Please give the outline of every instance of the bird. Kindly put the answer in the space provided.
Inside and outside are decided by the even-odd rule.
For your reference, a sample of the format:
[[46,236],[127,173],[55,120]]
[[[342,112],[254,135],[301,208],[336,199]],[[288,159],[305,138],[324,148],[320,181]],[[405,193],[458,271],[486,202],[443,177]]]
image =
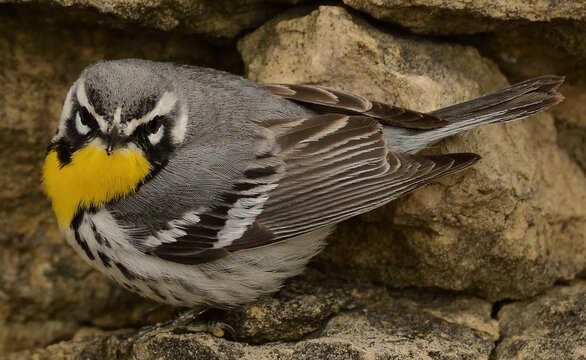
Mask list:
[[243,305],[278,291],[285,279],[300,274],[311,259],[322,250],[337,223],[379,207],[433,181],[468,168],[481,158],[472,152],[422,156],[418,152],[447,137],[481,125],[507,122],[534,115],[564,100],[557,90],[564,80],[561,76],[547,75],[527,80],[493,93],[427,113],[410,110],[316,84],[260,84],[240,76],[215,69],[138,59],[100,61],[86,67],[66,95],[56,133],[47,149],[42,171],[42,184],[65,240],[90,264],[130,290],[160,303],[189,307],[205,306],[222,309]]

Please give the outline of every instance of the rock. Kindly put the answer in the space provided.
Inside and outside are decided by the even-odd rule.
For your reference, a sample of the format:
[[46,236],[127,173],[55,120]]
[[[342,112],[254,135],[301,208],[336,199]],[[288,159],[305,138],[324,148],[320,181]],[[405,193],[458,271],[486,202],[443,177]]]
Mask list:
[[64,0],[2,0],[0,3],[34,4],[40,18],[55,20],[60,22],[97,24],[111,26],[119,28],[129,25],[136,25],[150,27],[167,31],[172,30],[185,33],[195,33],[214,38],[232,38],[245,30],[259,25],[272,16],[284,10],[286,4],[295,4],[304,0],[283,0],[275,2],[260,0],[233,1],[227,0],[216,1],[210,0],[187,1],[181,0],[113,1],[85,0],[78,1]]
[[[521,47],[536,46],[543,48],[530,63],[518,63],[530,68],[534,67],[533,61],[539,62],[556,53],[567,53],[563,61],[554,68],[566,67],[570,64],[581,69],[586,57],[586,34],[583,30],[586,26],[586,3],[579,1],[548,1],[542,0],[527,2],[500,0],[496,1],[436,0],[418,0],[414,1],[394,0],[387,1],[371,0],[344,0],[345,4],[376,18],[395,26],[405,27],[414,32],[428,35],[455,36],[467,35],[465,42],[474,42],[481,49],[494,42],[519,38]],[[514,45],[500,48],[498,56],[505,55],[510,52],[520,52]]]
[[[205,334],[178,334],[162,333],[135,343],[129,353],[124,352],[123,340],[128,335],[86,331],[69,341],[59,343],[43,349],[12,354],[10,359],[67,359],[71,358],[100,359],[130,358],[137,359],[344,359],[400,358],[405,359],[487,359],[498,336],[497,322],[490,318],[491,304],[477,298],[439,292],[413,291],[387,293],[381,288],[366,287],[335,281],[336,290],[321,276],[311,276],[293,281],[288,288],[277,296],[283,312],[277,316],[287,327],[273,326],[273,339],[291,339],[289,332],[304,322],[299,322],[300,316],[306,316],[305,322],[315,324],[306,314],[324,314],[322,304],[343,303],[351,299],[358,307],[344,307],[330,313],[319,327],[296,342],[274,342],[255,345],[215,338]],[[265,333],[267,317],[258,317],[260,313],[274,314],[274,303],[261,301],[254,305],[254,311],[243,311],[240,321],[249,325],[249,329],[258,329],[261,333]],[[338,299],[332,298],[335,292]]]
[[[536,294],[561,279],[570,279],[582,270],[586,262],[586,177],[556,144],[556,130],[550,115],[546,114],[513,124],[488,126],[448,140],[431,149],[435,153],[471,151],[484,157],[474,168],[434,183],[391,205],[342,224],[320,260],[320,265],[327,273],[397,286],[424,286],[466,291],[493,300],[525,297]],[[427,111],[471,98],[506,85],[506,81],[494,64],[469,47],[380,31],[341,8],[323,6],[309,13],[293,12],[272,20],[241,40],[239,45],[249,77],[260,82],[314,83],[354,92],[376,100],[423,111]]]
[[579,164],[583,172],[586,173],[586,87],[572,86],[566,86],[565,91],[568,95],[565,105],[552,111],[556,119],[556,126],[558,133],[558,144],[563,149]]
[[40,25],[35,18],[11,18],[11,13],[1,13],[0,18],[0,81],[2,92],[0,99],[0,220],[0,329],[0,351],[40,346],[71,336],[81,323],[100,325],[109,328],[138,323],[145,309],[153,304],[127,292],[90,268],[62,240],[47,201],[40,190],[40,169],[45,150],[55,130],[63,101],[69,87],[84,67],[102,58],[138,57],[177,61],[183,63],[214,64],[228,69],[237,70],[228,60],[236,51],[210,45],[195,38],[158,32],[126,33],[96,27],[92,28]]
[[503,306],[498,314],[498,318],[501,331],[501,340],[496,349],[494,355],[494,360],[509,359],[586,359],[586,281],[576,281],[566,285],[557,286],[534,299]]
[[[560,89],[566,98],[564,102],[552,108],[550,112],[554,115],[557,132],[557,143],[586,173],[586,155],[585,151],[586,137],[586,102],[586,68],[582,65],[586,59],[586,39],[581,38],[584,32],[576,29],[570,31],[572,24],[560,25],[537,28],[530,26],[523,26],[507,32],[500,32],[487,38],[477,39],[474,43],[482,52],[496,61],[501,69],[506,72],[507,76],[516,81],[548,73],[566,75],[566,82]],[[553,34],[558,34],[562,32],[567,39],[575,38],[564,45]]]
[[229,311],[226,315],[224,321],[234,327],[240,341],[257,344],[273,341],[292,341],[299,340],[320,329],[329,318],[343,310],[349,310],[364,306],[378,299],[384,298],[386,294],[384,290],[367,284],[361,286],[354,284],[350,285],[339,280],[328,278],[309,268],[303,277],[288,282],[284,289],[274,297],[264,298],[254,303]]
[[507,22],[515,21],[521,23],[533,22],[570,21],[586,21],[586,6],[583,2],[549,1],[540,0],[528,2],[523,2],[502,0],[492,1],[486,0],[474,1],[458,0],[454,1],[446,0],[418,0],[414,1],[394,0],[344,0],[345,4],[360,11],[365,12],[377,19],[406,27],[413,31],[428,34],[441,34],[445,35],[482,33],[500,28]]
[[[209,314],[237,329],[238,342],[203,335],[162,333],[127,347],[125,341],[138,327],[169,319],[173,311],[132,295],[90,268],[63,243],[38,182],[45,147],[52,135],[67,88],[85,66],[101,58],[137,57],[211,66],[240,73],[242,63],[230,40],[247,29],[252,29],[288,6],[305,0],[195,1],[0,0],[0,195],[0,358],[17,359],[188,359],[195,358],[228,359],[370,359],[377,358],[430,359],[585,358],[584,314],[585,281],[576,281],[547,290],[554,282],[586,275],[585,140],[586,49],[584,43],[585,6],[579,2],[541,1],[526,3],[420,0],[407,6],[400,1],[346,0],[348,5],[385,21],[428,34],[456,35],[491,31],[495,34],[466,37],[467,46],[392,30],[381,31],[340,7],[294,10],[268,22],[239,42],[250,78],[266,82],[311,82],[352,91],[375,99],[425,111],[445,106],[505,86],[508,81],[551,72],[568,75],[564,103],[548,114],[511,125],[496,125],[464,134],[434,147],[431,152],[474,151],[485,157],[475,168],[433,184],[389,206],[344,223],[315,265],[326,274],[313,271],[290,281],[281,292],[238,309]],[[490,315],[500,307],[478,297],[494,300],[524,298],[546,291],[535,298],[503,306],[498,313],[499,325]],[[445,291],[440,288],[469,292],[473,295]],[[215,39],[212,45],[200,35]],[[387,290],[387,286],[411,288]]]

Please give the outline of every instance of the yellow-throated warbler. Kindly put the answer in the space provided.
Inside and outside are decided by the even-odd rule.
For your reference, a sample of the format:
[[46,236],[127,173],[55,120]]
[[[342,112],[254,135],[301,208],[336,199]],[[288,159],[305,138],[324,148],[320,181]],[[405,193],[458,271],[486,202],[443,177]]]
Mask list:
[[312,85],[260,85],[236,75],[210,69],[141,60],[102,61],[87,68],[68,91],[57,134],[52,141],[43,168],[43,183],[63,233],[71,245],[90,263],[130,289],[159,302],[189,306],[201,304],[218,307],[237,306],[278,290],[284,279],[300,273],[308,261],[322,249],[324,241],[336,223],[376,208],[442,176],[467,168],[479,158],[476,154],[464,153],[429,156],[414,153],[446,137],[483,124],[511,121],[534,114],[560,102],[563,98],[556,90],[564,78],[545,75],[476,99],[425,114],[373,101],[349,93]]

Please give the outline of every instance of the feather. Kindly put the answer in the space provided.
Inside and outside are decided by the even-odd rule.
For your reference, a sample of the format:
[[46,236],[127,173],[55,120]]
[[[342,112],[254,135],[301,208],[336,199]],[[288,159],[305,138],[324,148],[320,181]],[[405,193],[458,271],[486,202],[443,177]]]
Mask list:
[[[253,129],[217,128],[233,140],[229,142],[213,143],[227,138],[219,136],[209,137],[212,143],[197,143],[180,152],[161,173],[171,175],[171,183],[179,184],[174,189],[189,186],[177,199],[178,203],[167,207],[174,209],[172,220],[168,220],[164,229],[150,235],[148,242],[141,244],[147,253],[169,261],[185,264],[201,264],[216,260],[236,252],[288,240],[325,228],[380,206],[443,176],[465,169],[479,159],[478,155],[466,153],[434,156],[413,155],[395,150],[387,129],[404,130],[405,141],[416,138],[420,134],[450,133],[467,124],[483,123],[487,119],[504,121],[536,112],[561,99],[556,89],[562,79],[555,77],[544,77],[525,82],[484,97],[426,114],[371,101],[349,93],[311,85],[265,85],[265,89],[278,97],[269,98],[270,107],[280,97],[294,101],[321,114],[250,119],[245,124]],[[198,194],[199,204],[187,204],[183,199],[194,199],[193,194]],[[155,177],[147,186],[164,183]],[[298,113],[306,113],[308,109],[300,107]]]
[[331,225],[384,204],[439,177],[462,169],[472,164],[478,157],[473,154],[460,154],[432,157],[395,154],[389,151],[383,137],[382,126],[374,117],[328,114],[305,118],[268,120],[261,125],[270,132],[260,131],[256,142],[273,142],[272,146],[254,146],[264,151],[246,165],[241,177],[233,180],[232,190],[216,197],[214,207],[193,215],[200,221],[181,228],[184,233],[177,237],[175,242],[164,242],[152,250],[152,254],[167,260],[189,264],[196,264],[227,255],[231,252],[247,249],[293,238]]
[[320,113],[327,113],[360,114],[378,119],[383,124],[414,129],[431,129],[441,127],[447,125],[447,121],[439,117],[433,115],[410,110],[383,103],[368,100],[368,99],[343,91],[315,85],[301,84],[290,85],[282,84],[269,84],[264,87],[269,91],[274,94],[299,103]]

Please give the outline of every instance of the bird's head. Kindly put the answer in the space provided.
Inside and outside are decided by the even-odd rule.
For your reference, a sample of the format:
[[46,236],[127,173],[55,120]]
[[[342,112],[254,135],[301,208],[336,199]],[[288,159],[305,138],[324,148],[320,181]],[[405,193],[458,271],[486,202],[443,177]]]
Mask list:
[[61,227],[68,227],[76,212],[89,208],[98,208],[109,202],[131,194],[145,181],[164,166],[176,147],[183,141],[187,119],[187,110],[178,97],[170,80],[138,60],[102,62],[92,65],[85,70],[69,90],[63,107],[58,130],[49,147],[43,170],[43,184],[46,192],[51,201]]

